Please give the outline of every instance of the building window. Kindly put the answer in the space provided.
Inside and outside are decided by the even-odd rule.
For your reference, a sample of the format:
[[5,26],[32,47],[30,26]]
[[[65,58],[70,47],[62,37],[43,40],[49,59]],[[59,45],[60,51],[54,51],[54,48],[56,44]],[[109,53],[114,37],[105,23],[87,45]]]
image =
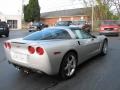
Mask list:
[[13,29],[17,29],[17,20],[7,20],[7,24],[8,23],[10,28]]

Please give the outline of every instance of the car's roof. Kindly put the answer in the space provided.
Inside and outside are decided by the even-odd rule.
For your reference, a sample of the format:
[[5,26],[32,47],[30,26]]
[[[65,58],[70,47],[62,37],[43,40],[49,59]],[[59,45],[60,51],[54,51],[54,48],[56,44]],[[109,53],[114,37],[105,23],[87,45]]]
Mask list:
[[67,26],[56,26],[54,27],[49,27],[47,28],[56,29],[63,29],[67,30],[65,29],[69,30],[67,29],[73,30],[80,29],[78,30],[82,29],[80,28],[76,26],[77,27]]

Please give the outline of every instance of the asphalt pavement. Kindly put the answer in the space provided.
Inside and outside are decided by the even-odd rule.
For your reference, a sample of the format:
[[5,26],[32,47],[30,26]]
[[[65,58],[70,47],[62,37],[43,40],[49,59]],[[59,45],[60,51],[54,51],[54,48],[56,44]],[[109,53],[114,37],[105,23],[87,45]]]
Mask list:
[[68,80],[64,81],[60,80],[61,79],[57,76],[50,76],[43,74],[39,74],[34,72],[29,74],[23,73],[22,73],[14,68],[12,65],[8,64],[7,59],[6,59],[3,47],[3,42],[6,40],[14,38],[19,38],[27,35],[30,34],[28,31],[11,31],[10,33],[10,37],[8,38],[4,37],[0,37],[0,90],[120,90],[120,49],[120,37],[108,37],[109,39],[109,51],[107,55],[105,56],[99,56],[99,55],[93,58],[78,66],[77,69],[76,75],[72,78]]

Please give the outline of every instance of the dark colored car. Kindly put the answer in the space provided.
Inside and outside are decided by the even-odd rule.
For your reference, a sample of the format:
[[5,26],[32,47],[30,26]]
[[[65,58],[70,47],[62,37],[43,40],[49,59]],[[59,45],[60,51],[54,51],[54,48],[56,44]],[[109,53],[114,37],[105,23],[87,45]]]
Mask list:
[[33,22],[31,26],[29,28],[29,32],[34,31],[39,31],[44,28],[49,26],[45,24],[42,22]]
[[120,25],[120,21],[116,20],[105,20],[101,21],[101,23],[99,32],[100,34],[109,35],[114,35],[118,36],[119,35]]
[[7,23],[5,22],[0,22],[0,35],[6,35],[4,36],[9,37],[9,27]]
[[73,26],[81,28],[87,32],[90,32],[91,30],[91,24],[88,24],[87,21],[81,20],[77,21],[72,21],[72,22],[70,26],[72,26],[73,28]]
[[60,21],[56,23],[55,26],[70,26],[72,22],[73,21]]

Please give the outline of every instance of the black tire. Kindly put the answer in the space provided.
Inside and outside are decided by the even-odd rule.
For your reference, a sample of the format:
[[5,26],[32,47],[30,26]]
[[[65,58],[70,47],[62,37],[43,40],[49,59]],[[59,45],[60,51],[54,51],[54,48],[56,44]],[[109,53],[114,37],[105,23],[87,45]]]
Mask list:
[[100,32],[99,35],[102,35]]
[[[74,52],[70,52],[65,55],[61,64],[59,73],[62,79],[65,80],[71,78],[73,76],[74,76],[76,70],[77,62],[77,57],[75,53]],[[66,69],[65,70],[65,68],[66,68]]]
[[32,32],[30,29],[29,32]]
[[7,37],[9,37],[9,33],[4,35]]
[[117,33],[116,36],[119,36],[119,33]]
[[103,56],[107,54],[108,48],[108,41],[106,40],[104,40],[101,50],[100,56],[101,55]]

